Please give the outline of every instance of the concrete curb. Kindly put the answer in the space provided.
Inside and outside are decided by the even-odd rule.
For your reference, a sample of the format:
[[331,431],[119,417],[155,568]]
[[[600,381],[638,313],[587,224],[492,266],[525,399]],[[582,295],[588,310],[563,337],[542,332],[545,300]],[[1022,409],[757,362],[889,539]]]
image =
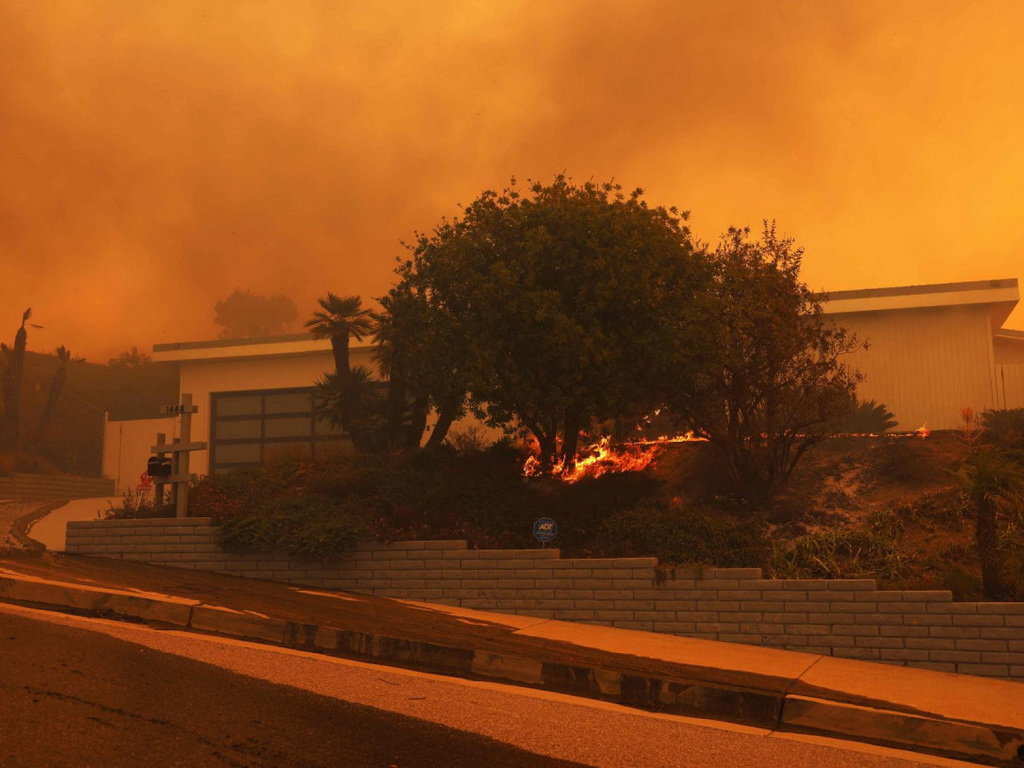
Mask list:
[[1009,765],[1021,765],[1017,758],[1017,748],[1020,744],[1019,736],[993,727],[925,717],[905,713],[880,710],[849,704],[794,695],[786,696],[781,723],[799,731],[883,742],[890,745],[915,748],[923,744],[929,749],[948,754],[990,757]]
[[569,666],[526,657],[473,650],[310,624],[292,622],[181,598],[79,585],[0,573],[0,601],[85,614],[128,619],[306,650],[421,669],[438,673],[490,679],[605,700],[676,714],[734,721],[773,729],[815,733],[832,737],[859,740],[993,765],[1024,766],[1024,732],[997,726],[860,705],[792,693],[695,680],[683,682],[623,673],[611,668]]

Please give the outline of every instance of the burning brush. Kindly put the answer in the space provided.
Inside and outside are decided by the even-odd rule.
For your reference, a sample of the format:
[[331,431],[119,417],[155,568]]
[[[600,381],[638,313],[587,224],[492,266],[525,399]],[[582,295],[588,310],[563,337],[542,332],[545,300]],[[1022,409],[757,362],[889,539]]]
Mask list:
[[523,477],[554,477],[571,484],[587,477],[598,477],[605,474],[642,471],[652,464],[659,454],[662,446],[673,443],[706,441],[691,431],[681,435],[627,442],[617,446],[612,446],[610,437],[606,436],[579,452],[572,467],[566,467],[564,461],[560,461],[546,468],[536,455],[528,457],[523,468]]

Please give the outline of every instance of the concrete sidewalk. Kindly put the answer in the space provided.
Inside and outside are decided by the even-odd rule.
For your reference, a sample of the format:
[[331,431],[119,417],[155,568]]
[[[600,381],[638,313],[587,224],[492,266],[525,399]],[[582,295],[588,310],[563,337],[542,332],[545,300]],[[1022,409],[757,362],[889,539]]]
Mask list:
[[996,765],[1024,766],[1024,684],[779,650],[521,616],[513,616],[349,593],[331,592],[210,573],[95,558],[45,553],[0,552],[0,600],[61,610],[127,618],[442,673],[522,684],[676,713],[867,741]]

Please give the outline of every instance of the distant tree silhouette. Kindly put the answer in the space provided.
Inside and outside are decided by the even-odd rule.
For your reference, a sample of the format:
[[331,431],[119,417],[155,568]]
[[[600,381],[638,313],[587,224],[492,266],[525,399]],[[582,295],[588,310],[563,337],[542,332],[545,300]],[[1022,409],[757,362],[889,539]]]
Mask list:
[[133,346],[128,350],[113,358],[109,359],[107,364],[111,367],[116,368],[136,368],[153,363],[150,356],[140,351],[137,346]]
[[59,398],[67,379],[67,368],[72,359],[70,351],[62,345],[55,352],[59,364],[52,377],[45,407],[30,441],[30,447],[34,450],[39,444],[54,415]]
[[248,338],[274,335],[288,332],[298,317],[298,312],[294,303],[290,298],[282,294],[264,295],[236,289],[230,296],[216,303],[214,322],[223,327],[220,338]]

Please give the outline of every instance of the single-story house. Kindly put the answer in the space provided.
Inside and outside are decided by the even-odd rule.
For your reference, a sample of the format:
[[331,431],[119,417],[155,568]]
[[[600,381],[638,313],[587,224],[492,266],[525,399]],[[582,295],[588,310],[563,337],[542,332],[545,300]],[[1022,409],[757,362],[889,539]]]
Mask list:
[[[858,391],[859,398],[885,404],[895,415],[902,429],[911,431],[925,424],[934,431],[954,427],[964,406],[976,409],[1024,407],[1024,332],[1001,327],[1020,299],[1017,278],[955,283],[831,292],[823,309],[831,319],[853,331],[870,348],[852,353],[846,361],[866,376]],[[180,370],[180,393],[190,393],[199,408],[192,421],[191,441],[208,441],[210,450],[193,452],[190,470],[202,474],[258,462],[277,451],[301,451],[315,456],[339,449],[344,440],[338,429],[314,415],[310,394],[314,381],[334,366],[329,341],[297,334],[268,338],[165,343],[153,346],[153,361],[178,363]],[[119,491],[136,487],[157,432],[165,432],[169,441],[176,435],[177,419],[158,419],[108,423],[103,474],[116,480]],[[350,364],[376,369],[371,347],[353,345]]]

